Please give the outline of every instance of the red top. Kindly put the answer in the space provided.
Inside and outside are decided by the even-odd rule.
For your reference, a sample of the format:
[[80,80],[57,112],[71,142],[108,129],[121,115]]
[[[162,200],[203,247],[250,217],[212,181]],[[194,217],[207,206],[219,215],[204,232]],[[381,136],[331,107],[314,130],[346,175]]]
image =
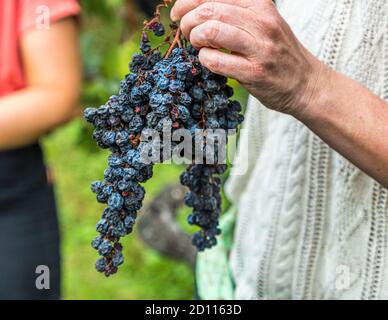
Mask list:
[[81,10],[76,0],[0,0],[0,97],[25,87],[25,83],[19,49],[19,40],[21,33],[28,29],[35,28],[38,30],[47,26],[51,23],[70,16],[78,15]]

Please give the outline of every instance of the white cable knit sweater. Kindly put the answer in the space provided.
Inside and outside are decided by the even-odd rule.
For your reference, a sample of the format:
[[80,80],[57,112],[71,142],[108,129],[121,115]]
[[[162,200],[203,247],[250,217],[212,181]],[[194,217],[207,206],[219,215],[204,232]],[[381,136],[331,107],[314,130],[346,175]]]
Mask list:
[[[238,217],[231,259],[231,264],[236,286],[235,298],[240,299],[388,299],[388,191],[331,149],[303,125],[291,117],[267,110],[256,100],[251,98],[248,108],[245,130],[239,142],[243,147],[237,157],[237,161],[248,160],[250,170],[244,175],[232,176],[227,185],[227,194],[238,207]],[[383,98],[388,102],[388,0],[277,0],[279,9],[298,37],[307,48],[328,65],[358,81]]]

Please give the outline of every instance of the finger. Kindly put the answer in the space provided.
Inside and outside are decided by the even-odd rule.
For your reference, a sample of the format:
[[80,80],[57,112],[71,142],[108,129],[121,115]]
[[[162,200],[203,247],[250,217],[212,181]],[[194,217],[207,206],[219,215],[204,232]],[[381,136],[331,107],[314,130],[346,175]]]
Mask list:
[[201,24],[209,20],[216,20],[242,28],[242,29],[254,19],[254,17],[251,18],[251,11],[245,9],[240,7],[228,4],[219,3],[215,2],[208,2],[199,6],[182,17],[180,25],[182,32],[188,40],[190,38],[190,34],[192,29]]
[[251,74],[252,65],[248,60],[240,56],[232,54],[225,53],[220,51],[216,49],[208,48],[202,48],[199,53],[199,57],[201,64],[213,72],[227,77],[233,78],[243,83],[247,83],[247,75]]
[[226,49],[235,52],[249,54],[250,50],[250,45],[254,40],[250,34],[239,28],[214,20],[210,20],[194,28],[191,33],[190,40],[191,43],[194,47],[199,49],[205,47],[209,47],[219,49]]
[[186,14],[190,11],[194,9],[204,3],[209,2],[217,2],[239,6],[245,8],[249,7],[256,0],[177,0],[172,9],[170,14],[173,21],[177,21],[179,20]]

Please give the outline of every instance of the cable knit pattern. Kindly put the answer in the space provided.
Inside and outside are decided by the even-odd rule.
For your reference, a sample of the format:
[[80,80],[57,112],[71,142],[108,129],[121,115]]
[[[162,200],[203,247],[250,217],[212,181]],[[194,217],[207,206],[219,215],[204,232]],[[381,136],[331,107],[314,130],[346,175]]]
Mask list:
[[[282,203],[284,202],[286,194],[287,178],[287,169],[290,164],[290,158],[284,157],[282,162],[279,162],[279,168],[281,168],[281,173],[279,177],[279,185],[273,184],[271,187],[273,196],[267,200],[269,203],[274,202],[274,213],[272,219],[271,228],[267,239],[266,240],[266,246],[260,266],[258,276],[258,284],[257,291],[259,297],[263,298],[265,297],[265,293],[274,288],[269,287],[269,283],[268,278],[270,277],[271,265],[271,257],[275,247],[276,238],[277,236],[275,226],[279,223],[279,219],[282,208]],[[296,151],[294,143],[292,139],[296,131],[296,126],[290,123],[286,127],[287,131],[281,133],[281,136],[288,136],[288,140],[286,139],[287,154],[291,154]]]
[[292,274],[298,235],[300,233],[301,205],[301,199],[303,192],[303,185],[305,177],[305,169],[307,153],[307,143],[309,132],[303,128],[298,123],[298,132],[295,137],[294,156],[291,161],[288,174],[287,189],[285,196],[285,200],[283,204],[284,218],[281,223],[282,231],[280,235],[282,244],[278,253],[277,262],[276,279],[275,281],[278,297],[284,299],[291,298]]
[[382,271],[384,267],[385,259],[386,237],[386,216],[387,194],[387,190],[384,189],[376,183],[374,187],[372,198],[370,229],[368,240],[368,253],[366,263],[365,271],[363,274],[363,289],[361,293],[361,299],[378,299],[381,288],[382,278]]
[[[240,140],[241,152],[237,157],[238,161],[248,161],[248,173],[230,178],[226,188],[227,194],[238,207],[235,241],[230,260],[236,287],[235,298],[247,299],[388,299],[388,238],[388,191],[330,148],[302,124],[291,117],[266,110],[256,99],[250,98],[246,124]],[[279,10],[303,44],[324,63],[358,81],[383,98],[388,102],[388,0],[279,0],[278,4]]]

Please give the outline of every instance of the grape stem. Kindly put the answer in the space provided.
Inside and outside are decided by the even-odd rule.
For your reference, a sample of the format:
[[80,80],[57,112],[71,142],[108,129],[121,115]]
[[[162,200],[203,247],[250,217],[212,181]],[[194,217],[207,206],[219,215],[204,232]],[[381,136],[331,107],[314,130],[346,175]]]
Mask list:
[[166,53],[165,57],[163,58],[167,59],[171,54],[176,45],[178,45],[181,49],[182,45],[180,40],[181,32],[180,28],[178,28],[175,35],[174,39],[169,49]]
[[154,18],[152,20],[148,21],[146,20],[144,23],[144,28],[146,29],[154,23],[156,23],[160,21],[161,13],[161,9],[163,8],[167,8],[171,5],[174,0],[164,0],[163,3],[158,5],[154,14]]

